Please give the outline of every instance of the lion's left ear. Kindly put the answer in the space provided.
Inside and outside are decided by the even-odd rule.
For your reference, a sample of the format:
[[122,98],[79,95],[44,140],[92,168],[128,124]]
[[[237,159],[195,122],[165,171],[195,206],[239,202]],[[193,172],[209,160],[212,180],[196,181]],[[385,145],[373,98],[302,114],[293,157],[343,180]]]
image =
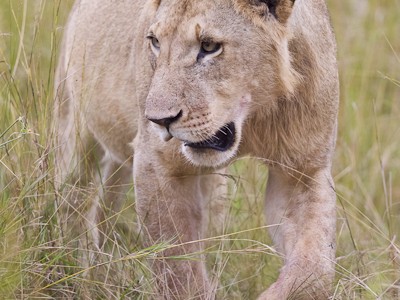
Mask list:
[[259,2],[264,3],[267,5],[269,13],[278,19],[280,22],[285,23],[288,19],[292,11],[295,0],[259,0]]
[[290,16],[292,12],[295,0],[233,0],[234,6],[237,11],[244,13],[251,18],[253,18],[254,14],[259,16],[263,18],[269,15],[272,16],[280,22],[280,23],[285,24]]

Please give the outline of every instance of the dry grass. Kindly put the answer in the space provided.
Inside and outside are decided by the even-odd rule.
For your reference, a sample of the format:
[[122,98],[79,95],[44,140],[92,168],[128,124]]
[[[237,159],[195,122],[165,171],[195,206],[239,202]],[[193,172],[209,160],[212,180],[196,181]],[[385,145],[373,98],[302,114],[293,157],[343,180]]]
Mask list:
[[[120,298],[147,299],[153,283],[146,259],[167,245],[159,245],[143,250],[137,235],[118,226],[117,234],[110,243],[110,254],[101,253],[105,265],[93,267],[104,275],[102,281],[84,279],[81,275],[85,270],[77,262],[76,244],[62,242],[56,200],[58,195],[54,188],[53,148],[50,124],[54,67],[63,24],[73,0],[9,0],[0,2],[0,279],[0,294],[3,299],[26,298],[57,298],[67,293],[77,293],[77,299],[89,294],[93,298]],[[400,22],[398,22],[400,2],[394,0],[346,1],[329,1],[338,41],[341,82],[341,102],[339,134],[334,167],[334,173],[338,198],[338,224],[337,279],[334,299],[400,299],[400,96]],[[255,161],[235,163],[231,169],[233,177],[229,206],[229,215],[225,223],[223,235],[210,240],[207,248],[209,268],[219,281],[219,299],[255,299],[256,295],[276,278],[281,262],[278,254],[266,245],[270,244],[261,212],[267,170]],[[132,199],[121,214],[119,223],[134,228],[134,203]]]

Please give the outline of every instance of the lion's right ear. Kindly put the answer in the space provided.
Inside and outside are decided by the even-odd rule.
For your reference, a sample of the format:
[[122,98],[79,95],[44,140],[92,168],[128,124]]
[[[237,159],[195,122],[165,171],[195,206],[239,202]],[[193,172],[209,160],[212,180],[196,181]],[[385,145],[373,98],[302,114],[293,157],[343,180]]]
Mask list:
[[271,15],[277,19],[280,23],[286,23],[292,11],[295,0],[236,0],[240,7],[247,6],[251,6],[253,11],[259,14],[264,16]]

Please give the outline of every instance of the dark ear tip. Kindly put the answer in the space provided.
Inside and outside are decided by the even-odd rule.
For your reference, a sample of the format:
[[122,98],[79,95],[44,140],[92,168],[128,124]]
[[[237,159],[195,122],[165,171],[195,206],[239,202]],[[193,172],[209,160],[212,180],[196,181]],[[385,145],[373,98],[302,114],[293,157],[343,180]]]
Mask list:
[[266,4],[268,8],[269,13],[275,17],[277,19],[282,22],[286,22],[286,21],[290,14],[295,1],[296,0],[258,0],[261,2]]

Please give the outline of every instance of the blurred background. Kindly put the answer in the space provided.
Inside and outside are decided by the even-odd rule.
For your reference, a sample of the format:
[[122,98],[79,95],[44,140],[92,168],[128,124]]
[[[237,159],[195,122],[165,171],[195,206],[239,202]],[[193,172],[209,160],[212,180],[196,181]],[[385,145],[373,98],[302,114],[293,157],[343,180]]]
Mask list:
[[[149,299],[152,288],[152,277],[145,258],[151,256],[152,248],[143,254],[139,239],[125,228],[135,228],[134,201],[129,196],[119,222],[128,226],[122,226],[110,252],[114,255],[102,270],[104,281],[90,280],[81,275],[84,271],[77,262],[75,249],[63,243],[55,200],[57,193],[54,187],[53,145],[50,125],[53,100],[53,79],[62,29],[73,0],[1,0],[0,5],[0,299],[17,299],[83,298],[88,294],[93,299]],[[337,232],[337,273],[333,299],[400,299],[400,36],[400,0],[357,0],[339,1],[329,0],[328,4],[337,38],[341,91],[338,139],[333,171],[336,186],[338,215]],[[207,249],[209,270],[218,281],[218,299],[253,299],[277,277],[281,263],[280,255],[271,248],[262,214],[262,202],[268,170],[255,159],[241,159],[229,168],[232,178],[228,206],[229,212],[222,233],[211,240]]]

